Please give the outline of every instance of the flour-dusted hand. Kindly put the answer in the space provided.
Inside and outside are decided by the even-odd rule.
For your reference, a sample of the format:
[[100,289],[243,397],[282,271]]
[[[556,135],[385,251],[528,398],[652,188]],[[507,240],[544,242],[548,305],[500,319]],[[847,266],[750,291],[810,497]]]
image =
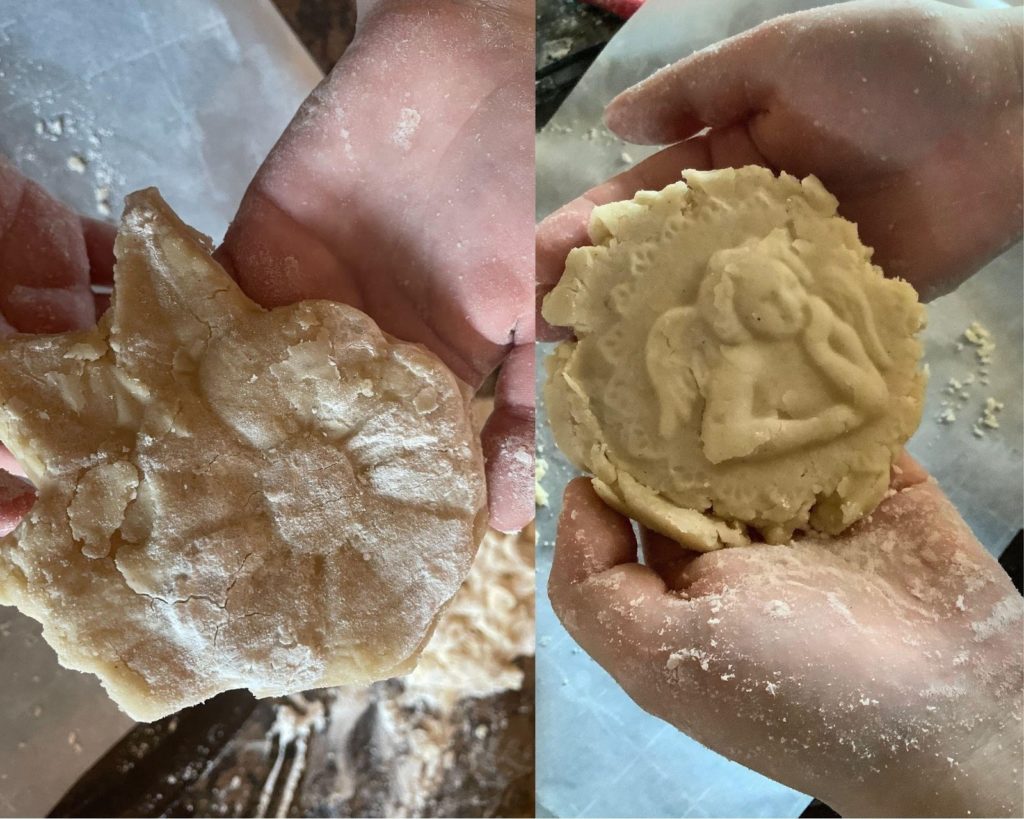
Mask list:
[[251,298],[269,307],[314,297],[341,301],[367,312],[388,334],[425,345],[474,389],[501,364],[495,413],[484,431],[492,526],[506,531],[520,528],[532,518],[534,425],[530,239],[533,223],[532,4],[521,2],[455,2],[451,0],[384,0],[374,5],[342,60],[307,100],[251,184],[219,255]]
[[1022,89],[1020,75],[1024,15],[1020,8],[992,11],[965,10],[937,2],[856,2],[782,16],[668,66],[614,99],[605,114],[610,129],[629,141],[651,144],[674,143],[710,126],[702,141],[710,166],[724,167],[758,163],[799,175],[815,174],[840,201],[840,213],[858,224],[863,242],[876,250],[875,260],[889,275],[907,278],[926,299],[949,291],[1020,237],[1022,217]]
[[974,538],[947,498],[918,465],[905,458],[893,484],[894,493],[869,517],[835,539],[805,538],[785,546],[756,545],[697,555],[659,537],[647,536],[644,566],[637,561],[637,545],[628,521],[604,505],[584,479],[576,479],[566,491],[549,591],[555,611],[576,641],[621,684],[638,704],[714,750],[790,786],[823,799],[843,815],[1021,816],[1021,622],[1024,604],[1001,568]]

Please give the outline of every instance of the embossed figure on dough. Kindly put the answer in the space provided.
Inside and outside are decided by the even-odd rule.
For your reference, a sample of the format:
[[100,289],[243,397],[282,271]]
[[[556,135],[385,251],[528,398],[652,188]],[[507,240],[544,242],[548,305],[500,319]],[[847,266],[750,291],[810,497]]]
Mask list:
[[[655,322],[647,340],[646,365],[660,403],[660,435],[669,437],[699,409],[699,399],[704,396],[701,436],[705,455],[714,464],[741,457],[773,455],[836,437],[862,425],[885,409],[889,393],[880,372],[891,363],[875,329],[872,313],[863,295],[837,277],[819,277],[816,284],[823,296],[809,292],[810,272],[789,245],[788,232],[783,243],[776,236],[713,255],[695,305],[670,309]],[[720,342],[717,351],[708,347],[709,337]]]

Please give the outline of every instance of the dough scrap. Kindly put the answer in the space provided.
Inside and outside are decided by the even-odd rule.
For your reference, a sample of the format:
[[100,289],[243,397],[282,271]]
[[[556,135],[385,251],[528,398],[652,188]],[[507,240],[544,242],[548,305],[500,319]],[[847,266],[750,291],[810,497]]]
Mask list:
[[135,719],[154,720],[228,689],[249,688],[258,696],[282,695],[316,687],[363,683],[409,672],[444,608],[467,575],[486,522],[482,455],[470,422],[468,390],[436,357],[418,346],[388,338],[364,313],[339,303],[308,301],[267,311],[249,300],[210,255],[210,241],[183,224],[152,188],[130,195],[116,245],[116,287],[112,306],[94,329],[52,336],[17,336],[0,341],[0,435],[38,489],[37,503],[13,534],[0,539],[0,599],[38,620],[64,666],[97,674],[114,700]]
[[798,528],[837,534],[878,505],[888,486],[891,463],[920,421],[926,377],[918,367],[925,314],[910,283],[886,278],[858,239],[856,226],[837,215],[837,201],[813,175],[803,180],[755,166],[715,171],[685,171],[683,181],[594,209],[589,226],[591,245],[570,252],[562,279],[544,301],[542,314],[550,324],[572,327],[577,340],[562,343],[548,360],[545,396],[557,444],[580,469],[592,472],[595,489],[610,506],[692,549],[704,551],[751,542],[750,526],[768,543],[786,543]]
[[482,542],[468,577],[443,615],[415,670],[403,680],[408,690],[443,700],[485,696],[508,689],[520,689],[524,672],[514,661],[535,652],[534,603],[535,588],[534,563],[535,530],[532,523],[520,532],[508,534],[489,529]]

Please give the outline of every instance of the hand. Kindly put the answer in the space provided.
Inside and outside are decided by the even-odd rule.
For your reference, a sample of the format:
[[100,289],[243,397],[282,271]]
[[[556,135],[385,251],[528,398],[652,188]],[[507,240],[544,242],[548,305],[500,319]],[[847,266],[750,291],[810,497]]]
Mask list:
[[630,522],[602,504],[586,479],[576,479],[566,491],[548,592],[555,610],[571,635],[643,707],[714,750],[801,791],[818,796],[843,815],[1021,815],[1021,621],[1024,604],[1001,568],[971,534],[947,498],[917,464],[905,457],[890,496],[871,515],[837,538],[807,537],[784,546],[757,545],[696,554],[649,532],[644,539],[645,566],[639,562]]
[[[97,312],[106,308],[107,296],[93,296],[92,284],[109,286],[112,281],[114,228],[107,224],[79,216],[0,159],[0,337],[14,333],[56,333],[88,327],[95,323]],[[34,502],[34,492],[30,484],[20,478],[25,474],[6,449],[0,446],[0,537],[13,530]]]
[[[680,142],[585,195],[547,219],[538,233],[538,279],[541,297],[559,278],[568,247],[587,243],[585,224],[593,205],[630,197],[640,188],[658,189],[679,179],[679,171],[761,164],[799,176],[815,174],[838,199],[840,214],[853,221],[887,275],[907,278],[927,300],[953,289],[1021,236],[1022,168],[1021,10],[968,11],[937,3],[854,2],[783,16],[697,53],[662,70],[612,100],[605,114],[609,128],[628,141],[653,144]],[[557,336],[545,327],[545,338]]]
[[607,107],[608,126],[625,139],[645,143],[675,143],[710,125],[709,158],[715,167],[760,163],[801,176],[814,173],[840,201],[840,213],[858,224],[864,243],[876,249],[876,260],[889,275],[907,278],[927,299],[949,291],[1020,237],[1022,189],[1021,9],[978,12],[930,2],[863,2],[784,16],[680,61],[620,95]]
[[528,303],[533,269],[527,253],[533,222],[533,165],[532,96],[532,4],[521,2],[456,2],[452,0],[384,0],[375,6],[341,61],[304,104],[252,182],[218,255],[250,297],[269,307],[312,297],[343,301],[367,312],[389,334],[426,345],[474,389],[500,364],[495,410],[483,432],[492,527],[517,530],[533,518],[533,315]]

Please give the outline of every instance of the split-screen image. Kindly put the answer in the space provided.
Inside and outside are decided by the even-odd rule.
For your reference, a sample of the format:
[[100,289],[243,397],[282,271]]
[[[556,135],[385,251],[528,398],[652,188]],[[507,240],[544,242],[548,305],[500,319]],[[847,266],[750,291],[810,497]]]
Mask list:
[[1024,271],[1024,11],[1015,0],[819,0],[0,0],[0,817],[634,817],[1021,816],[1023,809],[1024,605],[1022,596]]

